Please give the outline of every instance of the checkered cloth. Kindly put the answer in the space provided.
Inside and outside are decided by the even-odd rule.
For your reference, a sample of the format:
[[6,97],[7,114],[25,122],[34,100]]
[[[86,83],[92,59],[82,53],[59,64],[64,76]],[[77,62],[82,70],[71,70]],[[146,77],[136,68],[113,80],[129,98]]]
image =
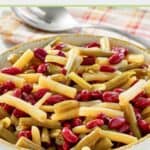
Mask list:
[[[96,7],[90,8],[84,7],[86,8],[80,7],[81,8],[74,7],[76,8],[67,8],[68,10],[74,17],[76,19],[80,22],[87,23],[97,24],[102,23],[100,24],[105,25],[119,29],[130,33],[143,38],[146,40],[150,40],[150,9],[132,8],[114,8],[108,7],[100,8]],[[6,12],[8,13],[3,13],[3,14],[0,19],[0,32],[2,36],[7,42],[18,43],[27,41],[33,39],[39,38],[45,36],[53,35],[52,33],[48,33],[40,31],[41,30],[34,29],[25,24],[16,18],[14,14],[11,12]],[[100,34],[104,35],[106,34],[114,36],[116,36],[115,33],[110,34],[108,31],[101,30],[95,29],[83,29],[82,32],[85,33]]]

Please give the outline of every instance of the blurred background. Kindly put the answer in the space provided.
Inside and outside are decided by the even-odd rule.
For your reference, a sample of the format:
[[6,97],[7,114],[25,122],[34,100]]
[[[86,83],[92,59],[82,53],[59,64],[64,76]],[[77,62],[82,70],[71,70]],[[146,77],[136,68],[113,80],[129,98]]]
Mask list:
[[[122,7],[68,7],[67,10],[78,22],[83,23],[99,24],[104,25],[118,29],[131,34],[137,37],[141,37],[143,41],[150,42],[150,9],[149,7],[145,8],[141,7],[128,7],[130,8]],[[56,33],[46,32],[32,27],[23,22],[22,20],[15,16],[15,15],[9,7],[1,7],[0,10],[0,52],[2,52],[13,45],[24,42],[29,40],[47,36],[52,36],[61,33]],[[97,29],[93,28],[89,29],[85,29],[73,31],[75,32],[92,34],[109,36],[126,39],[127,40],[131,40],[127,38],[112,32],[100,29]]]

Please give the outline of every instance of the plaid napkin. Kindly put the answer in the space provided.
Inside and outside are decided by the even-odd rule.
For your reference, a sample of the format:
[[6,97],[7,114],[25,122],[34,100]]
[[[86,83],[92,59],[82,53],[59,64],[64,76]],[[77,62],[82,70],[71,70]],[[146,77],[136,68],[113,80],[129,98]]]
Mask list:
[[[102,23],[100,24],[105,25],[116,28],[143,38],[148,41],[149,39],[150,41],[150,10],[146,9],[134,8],[121,8],[103,7],[105,8],[99,7],[101,8],[95,7],[91,8],[85,7],[74,7],[70,8],[67,8],[68,10],[73,16],[76,19],[80,22],[96,24]],[[55,34],[45,32],[32,28],[25,24],[17,18],[16,17],[11,11],[7,11],[9,12],[4,12],[0,19],[0,31],[1,35],[7,42],[16,43],[24,42],[33,39],[39,38],[45,36],[50,36]],[[107,35],[112,36],[116,36],[115,33],[111,33],[107,31],[95,29],[83,29],[82,32],[85,33]],[[118,37],[121,35],[117,35]]]

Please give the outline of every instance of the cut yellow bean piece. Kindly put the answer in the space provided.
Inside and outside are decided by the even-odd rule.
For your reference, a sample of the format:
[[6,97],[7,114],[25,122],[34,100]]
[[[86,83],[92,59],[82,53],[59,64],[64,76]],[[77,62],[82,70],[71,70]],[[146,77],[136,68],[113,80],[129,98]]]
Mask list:
[[127,60],[122,60],[121,62],[115,65],[112,66],[115,67],[115,68],[120,70],[122,68],[126,67],[128,64]]
[[130,101],[134,98],[140,93],[143,91],[146,84],[146,81],[142,79],[140,79],[140,80],[127,90],[126,91],[121,93],[119,96],[119,100],[121,105],[125,104],[125,103]]
[[92,106],[102,103],[101,102],[100,100],[94,100],[92,101],[82,102],[78,102],[80,103],[80,107],[85,106],[89,107]]
[[47,128],[43,128],[42,130],[41,137],[41,141],[43,142],[50,143],[50,139],[49,132]]
[[91,148],[87,146],[85,146],[80,150],[91,150]]
[[19,126],[33,126],[31,125],[38,126],[52,129],[55,128],[53,129],[57,128],[60,128],[61,125],[60,124],[58,121],[54,120],[47,119],[42,122],[40,122],[29,117],[23,117],[25,118],[20,118],[19,121]]
[[47,55],[45,59],[45,62],[56,63],[61,65],[65,65],[67,61],[68,60],[64,57],[51,55]]
[[34,143],[30,140],[24,137],[23,137],[19,138],[19,139],[16,144],[16,146],[18,146],[32,150],[45,150],[39,145]]
[[35,144],[40,145],[41,145],[40,131],[39,130],[36,126],[32,126],[31,131],[32,136],[32,140]]
[[25,80],[23,78],[12,75],[4,74],[5,73],[0,73],[0,83],[2,83],[9,80],[10,81],[12,81],[16,86],[17,87],[21,88],[24,84],[25,82]]
[[5,128],[8,128],[11,124],[11,119],[8,117],[3,118],[5,119],[0,120],[0,125]]
[[121,108],[119,104],[110,102],[104,102],[100,103],[99,101],[99,103],[94,105],[94,107],[102,107],[116,110],[121,110]]
[[112,55],[113,53],[110,51],[102,50],[99,48],[87,48],[81,47],[83,48],[79,48],[81,49],[79,50],[81,55],[93,56],[100,57],[98,56],[103,57],[108,57]]
[[97,84],[92,84],[92,89],[95,90],[99,90],[104,91],[106,89],[106,85],[102,83],[95,83]]
[[111,141],[109,138],[103,138],[101,139],[97,142],[95,146],[95,150],[107,150],[113,146],[112,142]]
[[40,109],[46,112],[54,112],[54,107],[51,105],[43,105],[39,107],[41,108]]
[[31,104],[24,101],[23,100],[13,96],[9,95],[4,95],[0,97],[0,101],[5,103],[18,109],[21,110],[26,113],[33,117],[35,119],[42,122],[47,118],[47,114],[43,111],[32,105]]
[[77,126],[72,129],[73,132],[77,134],[85,134],[91,132],[91,129],[86,128],[86,126],[84,125],[79,125],[81,126]]
[[78,67],[77,73],[82,74],[84,72],[89,72],[90,70],[95,71],[99,71],[99,65],[98,64],[95,64],[91,65],[82,65]]
[[1,106],[0,108],[0,119],[2,119],[9,116],[9,115]]
[[111,50],[110,45],[109,38],[107,37],[102,37],[100,40],[101,49],[103,50],[107,50],[110,51]]
[[101,71],[94,73],[83,73],[83,79],[87,81],[101,81],[101,82],[109,80],[115,77],[118,73],[118,72],[113,73],[99,72]]
[[146,122],[150,123],[150,117],[148,117],[144,119]]
[[37,84],[33,84],[33,88],[32,92],[35,92],[42,88],[42,87]]
[[99,133],[100,135],[108,138],[113,141],[122,143],[127,144],[129,144],[134,143],[138,141],[136,137],[126,134],[117,132],[115,131],[102,130],[100,129]]
[[105,85],[107,90],[111,90],[115,88],[120,86],[128,81],[129,77],[135,74],[135,72],[133,71],[127,71],[129,72],[125,72],[119,75],[118,75],[112,79],[106,82]]
[[62,113],[53,114],[51,117],[52,120],[67,120],[72,119],[78,117],[79,112],[79,108],[73,108],[75,109],[71,109]]
[[142,54],[129,54],[127,57],[128,62],[131,63],[138,63],[143,64],[144,62],[144,55]]
[[10,118],[11,119],[11,123],[16,126],[18,126],[19,121],[18,118],[17,118],[12,114]]
[[109,108],[105,108],[91,107],[80,107],[79,114],[79,116],[96,117],[98,114],[103,113],[108,116],[111,117],[116,117],[120,116],[123,117],[124,115],[124,113],[122,111],[110,109]]
[[81,88],[85,89],[89,89],[90,90],[92,86],[81,77],[74,72],[72,72],[67,76],[81,87]]
[[39,73],[27,73],[23,74],[20,74],[17,76],[23,78],[26,82],[30,83],[34,83],[38,82],[38,80],[41,74]]
[[65,75],[61,74],[53,74],[55,75],[51,75],[50,78],[55,81],[60,82],[65,82],[66,80],[66,79]]
[[139,130],[136,117],[134,110],[131,104],[127,103],[121,107],[123,108],[123,109],[125,113],[125,116],[130,126],[130,128],[134,135],[135,136],[138,138],[142,137],[141,136],[140,130]]
[[76,150],[80,150],[83,148],[81,147],[87,146],[91,148],[94,144],[95,146],[95,143],[99,140],[100,136],[100,132],[98,128],[95,128],[93,131],[81,139],[73,149]]
[[58,82],[52,80],[52,79],[44,77],[45,76],[41,76],[39,79],[39,84],[41,87],[48,88],[50,91],[58,93],[66,96],[71,98],[75,98],[77,91],[76,89],[65,85]]
[[146,94],[148,94],[150,97],[150,80],[148,80],[144,90],[145,90]]
[[52,95],[50,94],[52,93],[48,92],[39,100],[38,99],[38,103],[37,101],[34,106],[37,106],[35,107],[40,108],[40,106],[44,104],[47,99]]
[[17,139],[16,135],[7,129],[3,128],[5,127],[0,127],[0,137],[11,143],[15,144],[17,140]]
[[108,65],[109,63],[108,58],[104,57],[97,57],[96,60],[96,64],[103,65]]
[[132,84],[133,86],[133,83],[138,79],[136,78],[138,77],[134,76],[130,78],[129,78],[127,82],[123,85],[122,86],[123,89],[128,89]]
[[79,68],[83,60],[83,58],[82,57],[77,55],[74,62],[71,70],[70,69],[70,73],[72,71],[73,72],[77,72],[77,71]]
[[142,112],[142,116],[143,115],[150,113],[150,106],[146,107]]
[[65,68],[67,70],[67,74],[71,72],[72,71],[74,64],[75,66],[76,59],[78,56],[78,49],[76,48],[72,48],[69,52],[69,54],[67,62]]
[[34,56],[34,54],[32,50],[28,49],[28,50],[24,52],[24,53],[13,65],[13,67],[16,67],[22,69],[27,65],[28,65],[30,61],[31,61]]
[[54,105],[54,112],[57,113],[61,113],[74,108],[79,107],[79,102],[75,100],[65,100],[67,101],[60,102]]

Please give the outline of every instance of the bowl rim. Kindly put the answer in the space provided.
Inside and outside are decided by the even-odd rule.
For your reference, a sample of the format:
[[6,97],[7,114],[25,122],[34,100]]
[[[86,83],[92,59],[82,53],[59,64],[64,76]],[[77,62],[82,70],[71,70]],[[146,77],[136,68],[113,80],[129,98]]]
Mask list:
[[[69,36],[68,37],[72,35],[75,36],[81,36],[90,37],[94,37],[99,38],[104,37],[106,36],[98,35],[90,34],[80,33],[82,34],[78,33],[72,33],[74,34],[67,33],[69,34],[60,34],[49,36],[39,38],[30,40],[22,43],[20,43],[11,47],[7,49],[2,53],[0,55],[1,55],[8,51],[13,51],[18,48],[22,47],[27,44],[34,43],[41,41],[43,41],[47,40],[51,38],[61,37],[65,37]],[[133,43],[129,41],[122,40],[118,38],[115,38],[107,36],[109,38],[115,41],[116,41],[116,40],[120,42],[118,43],[123,43],[125,45],[134,46],[135,48],[144,52],[146,52],[150,54],[150,51],[148,49],[135,44],[136,43]]]

